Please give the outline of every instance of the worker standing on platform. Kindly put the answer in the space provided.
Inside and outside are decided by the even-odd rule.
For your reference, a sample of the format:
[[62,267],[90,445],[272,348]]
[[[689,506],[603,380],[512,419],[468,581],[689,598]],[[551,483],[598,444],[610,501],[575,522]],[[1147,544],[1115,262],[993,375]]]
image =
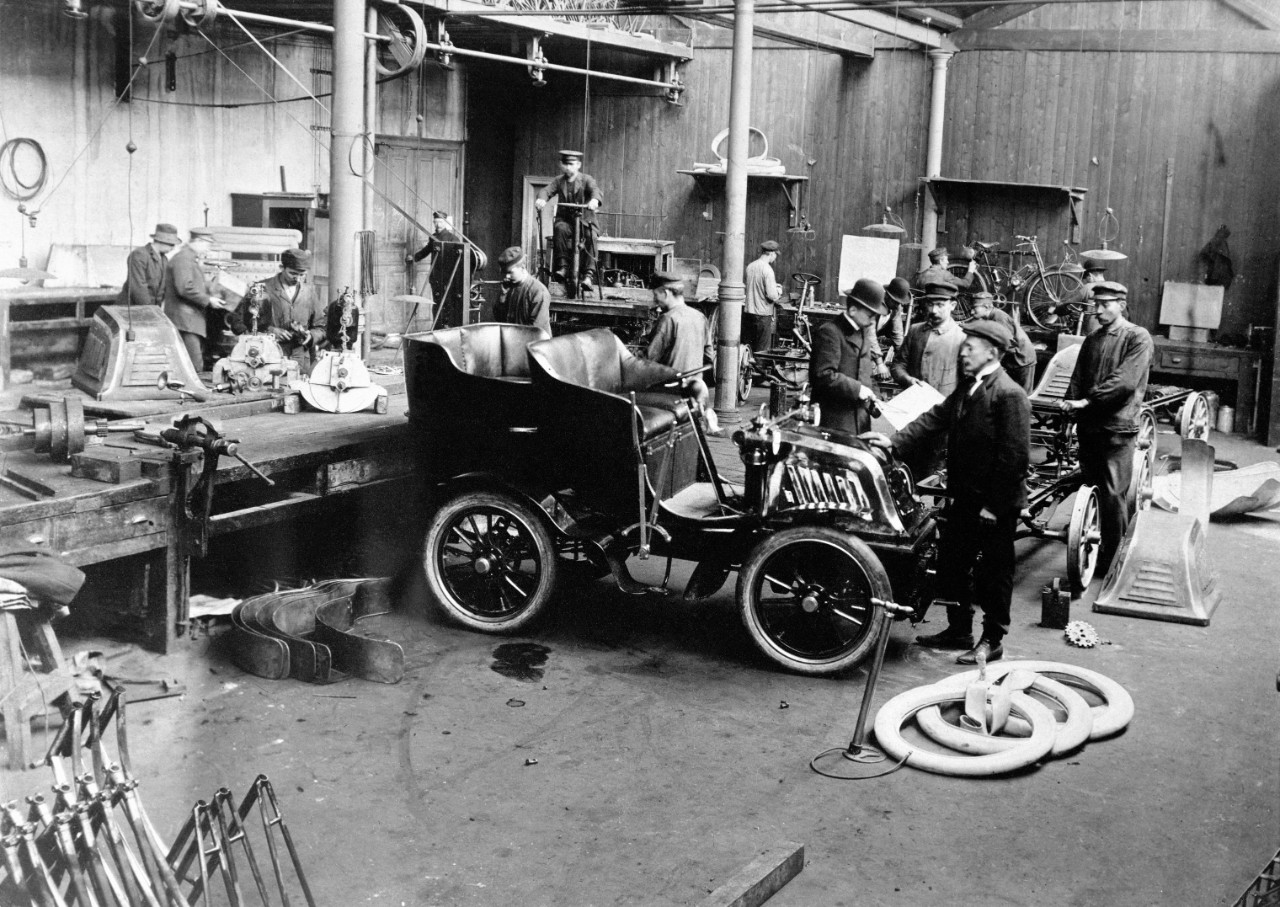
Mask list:
[[[563,283],[566,279],[571,257],[578,254],[576,274],[583,291],[593,290],[594,271],[597,255],[594,212],[600,207],[602,199],[597,183],[591,176],[581,172],[583,152],[571,150],[560,150],[560,175],[538,192],[535,202],[536,209],[541,212],[552,197],[558,198],[554,226],[554,253],[553,278]],[[578,224],[580,249],[573,249],[575,224]]]
[[1137,432],[1137,417],[1144,400],[1154,348],[1149,331],[1127,320],[1127,287],[1106,280],[1090,287],[1098,327],[1084,339],[1065,397],[1059,405],[1063,412],[1076,416],[1079,462],[1084,484],[1093,485],[1098,493],[1102,535],[1097,572],[1104,575],[1126,532],[1129,519],[1126,498],[1131,481]]
[[746,267],[744,278],[745,288],[745,303],[742,319],[741,340],[754,352],[766,352],[772,347],[776,323],[776,304],[782,296],[782,291],[776,279],[772,266],[779,256],[779,243],[769,239],[759,246],[759,256]]
[[495,308],[494,317],[497,322],[538,327],[546,337],[551,337],[550,318],[551,297],[547,288],[530,273],[527,267],[523,250],[517,246],[511,246],[498,255],[498,264],[503,273],[501,298]]
[[327,313],[311,286],[304,280],[311,266],[312,254],[299,248],[291,248],[282,253],[280,271],[262,284],[267,297],[259,317],[260,327],[277,338],[284,354],[298,363],[300,375],[304,377],[309,375],[319,347],[326,337]]
[[182,242],[174,225],[159,223],[152,235],[150,243],[136,248],[129,254],[127,261],[127,276],[117,299],[118,305],[163,305],[165,294],[164,288],[167,277],[167,256]]
[[198,371],[204,369],[207,327],[206,314],[208,310],[226,310],[224,302],[210,291],[201,264],[213,246],[211,233],[206,229],[196,228],[191,230],[189,243],[168,257],[163,308],[164,313],[177,329],[194,368]]

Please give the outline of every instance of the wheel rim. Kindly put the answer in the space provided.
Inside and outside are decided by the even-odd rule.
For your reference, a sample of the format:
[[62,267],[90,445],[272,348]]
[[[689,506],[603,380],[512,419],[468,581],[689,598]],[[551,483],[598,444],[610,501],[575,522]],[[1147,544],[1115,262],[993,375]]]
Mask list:
[[1087,588],[1093,577],[1101,540],[1100,521],[1096,491],[1090,486],[1082,486],[1079,499],[1073,510],[1068,536],[1068,572],[1073,591],[1080,592]]
[[506,621],[528,608],[537,592],[544,572],[533,533],[517,516],[501,508],[490,506],[476,506],[459,511],[442,530],[434,555],[443,588],[457,606],[480,620]]
[[1138,431],[1134,455],[1134,465],[1128,503],[1130,511],[1146,509],[1150,502],[1150,491],[1154,475],[1157,452],[1156,423],[1154,414],[1148,407],[1139,411],[1138,422]]
[[1182,408],[1180,418],[1180,433],[1183,438],[1205,441],[1209,440],[1209,429],[1208,404],[1204,396],[1198,393],[1192,393],[1185,402]]
[[1073,329],[1075,321],[1084,309],[1084,300],[1064,302],[1082,288],[1083,284],[1079,277],[1067,273],[1055,272],[1041,275],[1028,285],[1026,305],[1029,316],[1040,327],[1047,330],[1064,331]]
[[743,346],[740,350],[739,393],[739,404],[746,401],[751,389],[754,357],[749,347]]
[[854,649],[875,626],[871,580],[857,561],[835,545],[819,540],[806,540],[783,547],[766,558],[756,576],[751,590],[753,607],[760,628],[776,648],[797,660],[811,662],[831,661]]

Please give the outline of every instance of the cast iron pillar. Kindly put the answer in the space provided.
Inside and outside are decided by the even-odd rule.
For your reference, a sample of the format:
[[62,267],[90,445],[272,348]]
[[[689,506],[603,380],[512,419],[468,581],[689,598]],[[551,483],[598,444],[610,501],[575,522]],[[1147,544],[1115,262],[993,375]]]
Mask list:
[[365,49],[365,0],[334,0],[333,61],[330,162],[330,229],[329,298],[334,299],[345,288],[359,289],[356,233],[361,229],[363,217],[362,179],[352,168],[361,156],[352,154],[363,133]]
[[722,277],[719,287],[719,328],[717,342],[717,377],[715,409],[723,423],[739,422],[737,378],[739,364],[741,319],[745,295],[744,278],[744,258],[747,188],[746,160],[748,156],[751,91],[754,0],[735,0],[730,100]]
[[[948,62],[955,52],[935,49],[927,52],[932,61],[932,82],[926,165],[926,176],[932,178],[941,177],[942,149],[944,128],[947,72]],[[937,207],[932,187],[925,191],[920,257],[921,267],[927,267],[929,263],[928,254],[937,245]]]

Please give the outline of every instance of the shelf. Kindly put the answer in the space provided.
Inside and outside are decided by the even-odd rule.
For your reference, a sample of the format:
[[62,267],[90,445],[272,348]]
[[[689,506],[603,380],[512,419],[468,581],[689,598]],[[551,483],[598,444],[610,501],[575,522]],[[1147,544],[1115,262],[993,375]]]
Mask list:
[[[777,183],[786,196],[789,206],[789,227],[795,227],[799,224],[802,212],[803,198],[803,188],[810,178],[802,175],[788,174],[768,174],[747,172],[748,186],[752,181]],[[705,198],[709,199],[716,193],[722,191],[727,176],[724,171],[681,169],[677,173],[692,176]]]
[[1054,193],[1064,195],[1071,217],[1071,241],[1077,244],[1080,240],[1079,229],[1080,220],[1079,207],[1083,202],[1088,188],[1047,184],[937,177],[921,177],[920,182],[928,187],[935,199],[940,202],[939,194],[949,188],[1023,191],[1041,193]]

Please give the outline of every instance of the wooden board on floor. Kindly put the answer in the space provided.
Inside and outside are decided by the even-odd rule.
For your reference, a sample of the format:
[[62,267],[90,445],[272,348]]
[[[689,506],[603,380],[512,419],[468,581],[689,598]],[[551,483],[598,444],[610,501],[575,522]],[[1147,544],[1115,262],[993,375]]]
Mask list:
[[699,907],[756,907],[764,903],[802,871],[804,864],[804,845],[791,842],[783,842],[770,848],[734,874],[724,883],[699,903]]

